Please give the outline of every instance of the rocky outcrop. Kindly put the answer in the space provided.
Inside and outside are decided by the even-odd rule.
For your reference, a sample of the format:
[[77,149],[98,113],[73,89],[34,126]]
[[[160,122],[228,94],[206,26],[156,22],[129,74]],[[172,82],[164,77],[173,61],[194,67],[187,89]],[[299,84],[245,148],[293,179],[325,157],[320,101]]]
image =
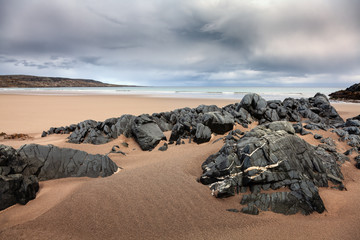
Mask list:
[[347,143],[348,145],[352,147],[353,148],[349,150],[349,154],[354,151],[359,152],[360,148],[360,123],[359,118],[360,120],[360,115],[353,118],[350,118],[346,120],[345,124],[336,129],[331,130],[331,131],[336,133],[339,137],[338,141],[343,141]]
[[340,90],[330,94],[329,93],[330,99],[339,100],[360,100],[360,82],[349,87],[344,90]]
[[17,150],[20,156],[28,162],[26,167],[24,168],[23,172],[36,175],[41,180],[45,180],[69,177],[81,177],[85,176],[90,177],[106,177],[111,175],[118,170],[118,166],[107,156],[98,154],[96,156],[83,151],[67,148],[61,148],[51,145],[44,146],[35,144],[28,144],[22,146]]
[[223,134],[233,129],[234,121],[234,117],[229,113],[225,111],[221,112],[209,112],[204,114],[203,123],[204,125],[208,126],[211,130],[213,132],[219,134]]
[[[151,150],[159,143],[158,138],[163,139],[163,137],[158,130],[163,131],[172,131],[169,141],[170,144],[174,142],[179,144],[185,139],[193,139],[199,143],[207,142],[208,136],[208,131],[206,131],[207,137],[202,140],[196,136],[197,130],[199,137],[198,123],[210,128],[212,134],[223,134],[232,130],[235,123],[239,124],[246,127],[255,120],[262,124],[281,120],[295,122],[300,125],[297,131],[303,135],[311,133],[302,127],[301,120],[306,123],[305,128],[314,129],[320,128],[326,130],[332,127],[342,126],[344,122],[335,109],[331,106],[329,101],[325,95],[318,93],[313,98],[303,99],[298,99],[288,98],[283,101],[274,100],[267,101],[255,93],[251,93],[244,96],[240,103],[230,104],[222,108],[212,105],[201,105],[196,108],[185,108],[179,109],[169,112],[153,113],[152,115],[144,115],[138,117],[131,115],[124,115],[118,118],[114,118],[108,119],[103,122],[98,122],[90,120],[64,127],[56,128],[52,128],[42,134],[44,136],[51,134],[72,133],[69,137],[69,142],[74,143],[80,143],[103,144],[113,140],[122,134],[128,137],[134,137],[142,149]],[[146,120],[140,120],[146,122],[147,128],[145,132],[151,129],[152,133],[145,133],[150,136],[157,135],[150,145],[139,141],[147,139],[136,136],[144,133],[141,126],[142,124],[134,123],[135,119],[143,118],[146,116]]]
[[[202,183],[208,185],[216,197],[228,197],[240,192],[245,192],[248,187],[253,194],[243,196],[242,204],[247,204],[243,212],[256,214],[259,210],[269,210],[285,214],[293,214],[298,212],[309,214],[315,211],[320,213],[324,211],[325,207],[318,193],[318,187],[327,187],[329,180],[340,186],[343,177],[339,167],[340,156],[330,153],[320,147],[314,147],[295,135],[295,130],[289,122],[279,121],[258,126],[237,140],[233,137],[226,138],[226,142],[219,152],[209,157],[202,165],[203,173],[200,179]],[[268,194],[260,191],[271,189],[276,190],[286,187],[287,192]]]
[[166,138],[156,122],[149,118],[150,117],[146,115],[142,115],[136,118],[135,117],[134,123],[132,126],[132,132],[134,136],[135,139],[143,151],[144,150],[151,150],[155,148],[161,140],[166,140]]
[[30,200],[34,199],[39,188],[38,180],[45,180],[69,177],[80,177],[84,176],[91,177],[106,177],[111,175],[118,170],[118,166],[108,157],[103,155],[94,155],[78,150],[66,148],[59,148],[52,145],[43,146],[35,144],[28,144],[21,147],[17,150],[5,145],[0,145],[0,211],[16,203],[25,204]]
[[194,143],[195,142],[199,144],[210,141],[211,137],[211,129],[209,127],[202,125],[204,124],[198,123],[196,127],[196,131],[194,139]]
[[3,145],[0,145],[0,211],[8,207],[17,203],[26,204],[30,200],[34,199],[39,188],[38,180],[36,176],[32,174],[27,173],[24,169],[28,163],[27,159],[24,159],[20,157],[16,150],[11,147]]

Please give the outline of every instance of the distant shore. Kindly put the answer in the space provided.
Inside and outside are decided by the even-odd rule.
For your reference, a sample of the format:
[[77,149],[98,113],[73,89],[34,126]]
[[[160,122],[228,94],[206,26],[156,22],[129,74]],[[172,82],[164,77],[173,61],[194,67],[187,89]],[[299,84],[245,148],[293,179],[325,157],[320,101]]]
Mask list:
[[0,88],[48,88],[71,87],[122,87],[127,86],[136,87],[133,85],[121,85],[105,83],[98,81],[90,79],[76,79],[72,78],[52,77],[48,77],[25,75],[0,75]]

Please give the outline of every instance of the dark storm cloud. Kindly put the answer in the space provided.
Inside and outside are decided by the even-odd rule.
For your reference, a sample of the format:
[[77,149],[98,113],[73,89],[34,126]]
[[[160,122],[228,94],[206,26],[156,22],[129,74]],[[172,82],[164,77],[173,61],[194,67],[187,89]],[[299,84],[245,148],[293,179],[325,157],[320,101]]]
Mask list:
[[45,75],[59,74],[64,76],[92,78],[148,85],[221,85],[258,84],[260,80],[265,84],[312,84],[321,82],[332,83],[360,81],[360,5],[360,1],[350,0],[341,1],[331,0],[297,1],[267,0],[224,0],[172,1],[166,0],[134,1],[76,1],[64,0],[0,1],[0,71],[5,74],[30,72]]

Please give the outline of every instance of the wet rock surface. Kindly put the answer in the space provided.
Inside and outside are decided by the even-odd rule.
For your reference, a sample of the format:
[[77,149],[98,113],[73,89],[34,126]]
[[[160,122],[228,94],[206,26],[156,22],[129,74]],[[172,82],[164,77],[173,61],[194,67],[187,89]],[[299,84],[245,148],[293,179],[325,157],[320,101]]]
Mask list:
[[[326,209],[318,192],[318,187],[328,187],[328,181],[338,185],[342,184],[343,177],[339,165],[343,158],[335,152],[328,152],[325,148],[312,146],[297,136],[294,129],[290,123],[285,121],[279,121],[258,126],[237,140],[233,137],[227,138],[225,143],[218,153],[210,156],[202,165],[203,173],[199,181],[209,186],[215,196],[220,198],[233,196],[237,193],[250,190],[253,194],[243,196],[241,203],[246,205],[242,212],[253,214],[258,214],[258,210],[268,210],[285,214],[294,214],[298,212],[309,214],[315,211],[321,213]],[[265,193],[260,193],[271,188],[275,190],[286,188],[287,192]]]
[[17,150],[8,146],[0,145],[0,211],[16,203],[25,204],[36,197],[36,193],[39,189],[39,180],[45,180],[68,177],[80,177],[84,176],[91,177],[104,177],[109,176],[118,170],[117,166],[109,157],[102,155],[92,155],[82,151],[66,148],[59,148],[51,145],[43,146],[35,144],[28,144],[21,147]]

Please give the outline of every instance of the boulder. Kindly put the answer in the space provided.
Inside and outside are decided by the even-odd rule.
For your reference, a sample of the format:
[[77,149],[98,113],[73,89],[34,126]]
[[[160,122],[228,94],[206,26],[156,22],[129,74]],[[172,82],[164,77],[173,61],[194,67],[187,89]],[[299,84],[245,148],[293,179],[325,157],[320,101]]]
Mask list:
[[313,138],[318,140],[323,138],[323,136],[319,134],[315,134],[314,136],[315,137]]
[[162,140],[166,140],[165,136],[157,124],[146,115],[142,115],[140,116],[135,118],[134,123],[132,127],[132,133],[136,141],[139,145],[142,150],[151,150],[155,148],[159,143]]
[[29,176],[25,176],[22,174],[10,174],[6,176],[0,174],[0,211],[17,203],[26,204],[30,200],[35,199],[36,193],[39,189],[38,179],[33,175]]
[[0,145],[0,211],[8,207],[17,203],[26,204],[30,200],[34,199],[39,188],[38,180],[37,177],[24,171],[24,169],[30,162],[25,159],[21,158],[17,151],[13,148],[9,146]]
[[164,143],[164,145],[158,148],[160,149],[157,150],[162,151],[166,151],[168,148],[168,144],[166,143]]
[[198,123],[196,127],[196,131],[194,139],[194,143],[195,142],[199,144],[206,142],[209,142],[211,138],[211,131],[209,127],[202,125],[204,124]]
[[355,165],[359,170],[360,168],[360,155],[356,157],[355,156],[355,161],[356,161]]
[[68,177],[81,177],[85,176],[90,177],[106,177],[111,175],[118,170],[118,166],[107,156],[98,154],[96,155],[89,154],[83,151],[67,148],[61,148],[51,145],[44,146],[35,144],[27,144],[22,146],[17,150],[21,158],[26,159],[27,164],[22,172],[28,175],[32,174],[37,176],[39,180],[47,180]]
[[267,104],[266,100],[264,99],[259,95],[255,93],[248,93],[250,94],[246,94],[241,101],[237,110],[237,111],[241,108],[243,108],[247,110],[251,115],[258,119],[261,119],[263,115],[266,110]]
[[212,132],[219,134],[223,134],[233,129],[233,125],[235,124],[234,119],[234,117],[230,114],[224,111],[225,112],[209,112],[204,114],[203,123],[205,125],[209,127],[210,128]]
[[180,123],[177,123],[173,126],[169,141],[177,141],[177,140],[185,135],[188,135],[189,133],[189,132],[185,130],[185,126],[184,125]]
[[[292,214],[299,212],[306,214],[316,211],[320,213],[324,211],[325,207],[318,193],[317,187],[328,187],[328,180],[338,179],[341,181],[336,183],[341,185],[342,175],[335,155],[330,154],[326,156],[318,153],[316,148],[295,135],[295,131],[289,122],[281,121],[261,125],[253,129],[238,140],[229,138],[219,152],[210,156],[202,165],[203,173],[199,181],[209,186],[216,197],[226,197],[233,196],[244,188],[250,188],[255,197],[251,201],[245,199],[243,203],[249,205],[247,211],[254,212],[253,207],[263,210],[269,210],[286,214]],[[259,195],[262,189],[271,189],[276,190],[284,187],[289,188],[288,193],[271,195]],[[256,204],[257,200],[264,197],[268,199],[267,202]]]

